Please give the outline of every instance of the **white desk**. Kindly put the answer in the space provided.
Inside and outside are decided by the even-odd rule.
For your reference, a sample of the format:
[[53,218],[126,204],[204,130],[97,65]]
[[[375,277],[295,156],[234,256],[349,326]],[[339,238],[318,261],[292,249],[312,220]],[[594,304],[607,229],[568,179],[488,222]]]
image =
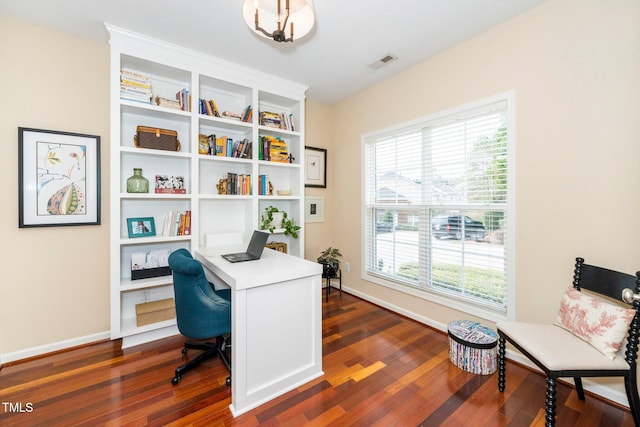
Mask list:
[[322,368],[322,318],[321,265],[266,248],[260,260],[236,263],[231,263],[221,258],[220,253],[243,252],[246,247],[203,247],[195,251],[195,258],[231,287],[232,317],[232,398],[230,408],[235,417],[324,374]]

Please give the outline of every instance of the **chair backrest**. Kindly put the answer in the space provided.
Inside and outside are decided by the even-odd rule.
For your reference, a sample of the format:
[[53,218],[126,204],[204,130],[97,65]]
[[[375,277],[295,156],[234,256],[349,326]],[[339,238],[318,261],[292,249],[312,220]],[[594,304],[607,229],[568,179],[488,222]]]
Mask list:
[[[640,272],[636,272],[636,276],[631,275],[596,266],[585,264],[583,258],[576,258],[573,281],[573,287],[578,290],[585,289],[623,303],[622,298],[622,293],[625,288],[629,288],[636,294],[640,294]],[[633,369],[635,369],[638,350],[638,346],[640,333],[640,321],[639,317],[640,307],[640,300],[634,300],[630,305],[636,312],[634,317],[630,325],[627,338],[627,345],[625,353],[625,359]]]
[[173,275],[177,325],[182,335],[196,339],[209,339],[231,332],[231,302],[217,294],[206,279],[202,265],[192,257],[189,251],[185,249],[178,249],[169,256],[169,265]]

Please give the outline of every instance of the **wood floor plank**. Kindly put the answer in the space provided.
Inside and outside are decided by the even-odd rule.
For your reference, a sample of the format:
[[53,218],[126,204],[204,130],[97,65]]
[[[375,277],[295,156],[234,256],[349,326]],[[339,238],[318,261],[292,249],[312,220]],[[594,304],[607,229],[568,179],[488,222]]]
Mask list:
[[[448,361],[448,335],[344,293],[332,293],[327,304],[323,302],[323,365],[324,375],[236,418],[230,413],[231,389],[224,384],[228,373],[220,359],[209,360],[183,377],[178,385],[170,384],[175,368],[184,362],[181,350],[184,340],[177,336],[122,350],[118,341],[103,342],[3,366],[0,370],[0,400],[14,406],[0,410],[0,425],[5,426],[179,426],[210,427],[301,426],[470,426],[511,427],[544,425],[544,378],[538,373],[511,362],[507,362],[507,385],[504,393],[497,392],[497,374],[489,376],[474,375],[457,368]],[[633,421],[629,411],[588,394],[585,402],[578,400],[574,389],[566,384],[558,384],[558,426],[632,427]],[[17,410],[28,404],[32,406],[31,412]],[[194,357],[198,352],[190,352],[185,359]]]

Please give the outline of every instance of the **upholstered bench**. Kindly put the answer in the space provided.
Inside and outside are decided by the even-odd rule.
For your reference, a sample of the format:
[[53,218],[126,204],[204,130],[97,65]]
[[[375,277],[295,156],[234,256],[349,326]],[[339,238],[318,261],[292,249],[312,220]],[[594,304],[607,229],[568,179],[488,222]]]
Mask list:
[[497,370],[496,355],[496,348],[498,340],[498,336],[496,332],[478,322],[467,320],[456,320],[448,323],[449,349],[449,359],[455,365],[464,370],[475,374],[488,375],[492,374]]

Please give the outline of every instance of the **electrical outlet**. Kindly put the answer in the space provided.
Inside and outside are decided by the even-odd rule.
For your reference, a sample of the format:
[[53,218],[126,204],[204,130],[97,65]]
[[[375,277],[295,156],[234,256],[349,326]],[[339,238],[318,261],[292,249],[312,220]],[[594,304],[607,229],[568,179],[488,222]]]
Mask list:
[[345,270],[346,272],[350,272],[350,264],[349,262],[345,262]]

